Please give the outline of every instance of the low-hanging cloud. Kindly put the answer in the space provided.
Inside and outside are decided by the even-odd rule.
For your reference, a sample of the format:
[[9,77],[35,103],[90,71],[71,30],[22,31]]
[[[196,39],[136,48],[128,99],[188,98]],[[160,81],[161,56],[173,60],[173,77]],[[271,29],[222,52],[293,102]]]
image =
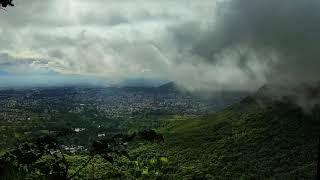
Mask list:
[[[210,37],[206,38],[211,42],[200,43],[200,47],[207,45],[211,48],[205,53],[200,52],[204,49],[196,50],[195,48],[195,52],[205,57],[206,54],[218,54],[226,50],[230,50],[234,52],[240,49],[246,49],[242,55],[237,60],[241,69],[246,70],[251,73],[252,68],[246,66],[252,62],[259,62],[266,65],[268,70],[263,72],[267,83],[294,84],[313,82],[319,81],[319,75],[320,71],[318,70],[320,63],[319,59],[320,55],[319,46],[320,48],[320,36],[319,32],[320,28],[320,2],[316,0],[309,0],[305,1],[295,0],[258,0],[242,0],[240,1],[234,0],[225,2],[221,8],[220,15],[216,24],[216,28]],[[206,57],[210,61],[220,61],[220,59],[212,57]],[[250,54],[255,56],[258,55],[255,59],[251,58]]]
[[[247,74],[253,74],[254,68],[247,66],[253,63],[257,63],[259,67],[265,66],[265,71],[258,71],[257,74],[263,77],[266,84],[273,85],[269,95],[275,98],[281,98],[285,96],[308,112],[320,104],[319,96],[320,64],[320,40],[320,23],[320,2],[316,0],[309,0],[305,1],[295,0],[270,0],[266,1],[244,0],[238,1],[237,0],[225,1],[220,7],[220,15],[212,34],[205,36],[206,41],[200,41],[199,46],[194,49],[195,52],[209,61],[214,63],[222,61],[224,58],[214,58],[225,51],[229,52],[227,56],[238,51],[241,55],[233,61],[238,64],[238,68]],[[204,49],[205,46],[209,46],[209,49]]]

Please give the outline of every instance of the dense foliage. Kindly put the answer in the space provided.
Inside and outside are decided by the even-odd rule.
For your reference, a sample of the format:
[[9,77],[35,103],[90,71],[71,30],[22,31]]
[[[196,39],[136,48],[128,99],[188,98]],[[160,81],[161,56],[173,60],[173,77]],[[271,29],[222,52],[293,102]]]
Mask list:
[[[15,178],[22,179],[28,178],[35,179],[73,179],[79,176],[82,170],[87,167],[96,156],[98,156],[108,162],[112,166],[116,159],[117,158],[127,157],[127,162],[130,162],[130,157],[127,150],[128,143],[136,139],[145,140],[152,142],[163,143],[164,141],[163,136],[152,130],[147,130],[129,135],[123,134],[119,134],[99,139],[93,142],[89,149],[88,153],[84,153],[87,158],[85,162],[76,167],[77,169],[70,172],[69,168],[71,164],[66,158],[66,153],[59,141],[54,137],[46,135],[46,136],[27,141],[21,142],[18,144],[11,150],[4,153],[0,158],[0,176],[9,179]],[[121,174],[118,174],[114,177],[121,177]],[[68,137],[69,133],[62,132]]]
[[[316,172],[317,148],[318,143],[317,139],[319,128],[314,128],[314,124],[312,117],[303,113],[300,109],[292,105],[283,103],[274,104],[261,108],[253,99],[249,98],[238,104],[233,106],[221,112],[200,118],[187,118],[175,117],[167,120],[165,126],[162,131],[166,138],[166,143],[164,147],[152,146],[153,150],[155,151],[160,149],[177,168],[174,174],[181,178],[188,179],[253,179],[274,179],[314,179]],[[143,153],[147,153],[151,150],[146,148]],[[313,128],[309,128],[312,123]]]

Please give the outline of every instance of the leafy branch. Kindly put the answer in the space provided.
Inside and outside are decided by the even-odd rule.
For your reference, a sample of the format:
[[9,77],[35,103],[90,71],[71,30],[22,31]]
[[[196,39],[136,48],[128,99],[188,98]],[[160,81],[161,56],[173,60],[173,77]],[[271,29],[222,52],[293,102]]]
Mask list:
[[[70,165],[66,160],[64,151],[58,141],[53,136],[46,136],[38,138],[32,141],[27,141],[19,144],[11,151],[0,157],[1,161],[6,164],[10,164],[16,166],[20,170],[26,170],[29,172],[40,172],[49,179],[72,179],[79,175],[82,170],[89,165],[92,160],[98,155],[99,155],[109,162],[114,164],[114,158],[124,156],[129,158],[127,143],[137,140],[142,140],[157,143],[163,143],[164,139],[162,135],[157,133],[153,130],[146,130],[136,133],[130,134],[119,134],[97,140],[93,142],[89,149],[89,157],[85,163],[79,166],[75,173],[74,173],[69,176],[69,169]],[[46,155],[53,158],[50,160],[45,160]],[[2,169],[0,165],[0,172]]]

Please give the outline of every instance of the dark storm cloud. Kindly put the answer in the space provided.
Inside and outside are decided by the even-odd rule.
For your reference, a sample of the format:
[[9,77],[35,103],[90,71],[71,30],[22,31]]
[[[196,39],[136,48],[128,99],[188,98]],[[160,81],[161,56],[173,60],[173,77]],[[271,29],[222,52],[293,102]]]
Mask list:
[[[315,81],[319,81],[320,53],[320,2],[316,0],[252,0],[233,0],[222,3],[219,7],[219,15],[214,29],[203,38],[194,48],[194,52],[211,62],[220,61],[220,59],[215,58],[216,55],[227,50],[234,52],[239,51],[240,55],[236,60],[240,69],[251,70],[247,65],[254,61],[266,62],[269,63],[269,72],[265,74],[268,82],[287,83],[297,83]],[[259,56],[256,60],[250,59],[249,53]]]

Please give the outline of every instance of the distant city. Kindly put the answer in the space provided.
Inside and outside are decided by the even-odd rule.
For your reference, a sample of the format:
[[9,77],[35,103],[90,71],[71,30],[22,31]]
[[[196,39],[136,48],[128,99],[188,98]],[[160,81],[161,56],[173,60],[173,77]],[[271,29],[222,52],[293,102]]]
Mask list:
[[226,94],[223,96],[213,96],[209,98],[205,98],[188,93],[179,91],[173,83],[169,83],[158,87],[83,87],[61,87],[24,89],[0,90],[0,105],[1,109],[0,116],[0,120],[11,121],[20,120],[24,120],[29,118],[26,113],[25,117],[18,113],[19,111],[23,112],[25,109],[41,113],[64,112],[78,114],[88,111],[93,111],[100,115],[112,118],[121,117],[144,113],[157,114],[169,114],[192,115],[196,115],[208,113],[225,107],[241,99],[245,95],[233,94]]

